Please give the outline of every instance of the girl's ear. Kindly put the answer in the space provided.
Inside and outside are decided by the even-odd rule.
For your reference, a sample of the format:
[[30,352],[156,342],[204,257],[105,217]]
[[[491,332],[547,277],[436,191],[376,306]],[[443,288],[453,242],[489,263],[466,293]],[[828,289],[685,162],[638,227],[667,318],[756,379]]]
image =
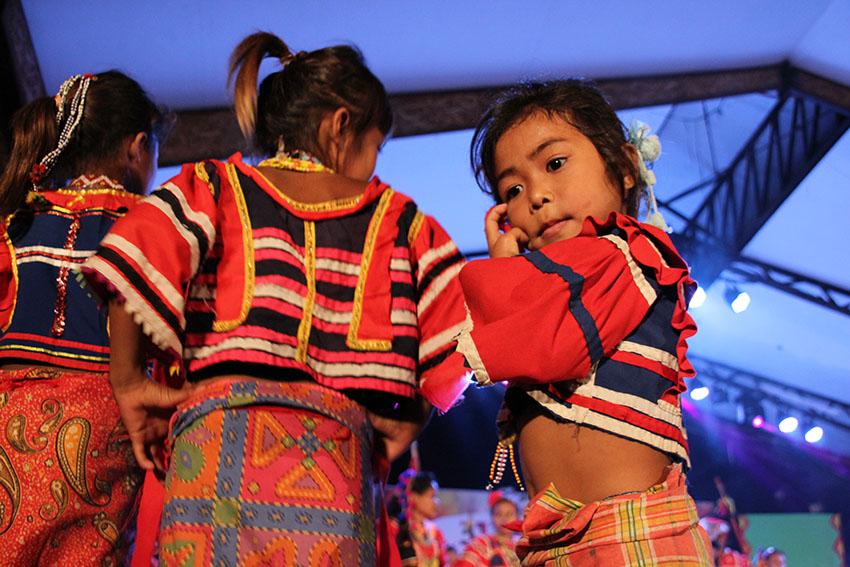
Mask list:
[[347,108],[343,107],[339,107],[331,114],[331,134],[333,138],[337,139],[346,135],[348,131],[348,127],[350,118],[350,114]]
[[148,134],[144,132],[140,132],[131,138],[127,147],[127,158],[130,164],[140,162],[142,158],[142,150],[145,148],[148,141]]
[[631,168],[623,168],[621,172],[623,180],[623,185],[624,189],[627,193],[636,186],[637,181],[631,172],[634,171],[639,171],[638,161],[640,158],[637,150],[634,145],[628,142],[622,145],[623,152],[627,160],[634,166]]

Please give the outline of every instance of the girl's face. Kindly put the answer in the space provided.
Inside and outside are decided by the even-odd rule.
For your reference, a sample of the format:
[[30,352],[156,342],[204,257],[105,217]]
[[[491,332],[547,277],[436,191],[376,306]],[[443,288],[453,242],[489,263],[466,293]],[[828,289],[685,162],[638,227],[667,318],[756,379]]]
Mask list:
[[518,519],[517,507],[512,502],[502,501],[496,504],[492,511],[492,520],[497,533],[512,533],[503,526]]
[[[579,233],[586,217],[605,219],[611,211],[625,212],[625,207],[619,187],[609,176],[604,161],[589,138],[563,119],[541,111],[532,114],[506,131],[496,143],[494,157],[498,196],[507,206],[507,218],[511,225],[524,231],[528,238],[527,249],[536,250],[547,244],[574,237]],[[627,191],[634,186],[634,180],[626,175],[623,185]]]
[[338,159],[337,173],[356,180],[368,181],[374,173],[378,154],[384,142],[385,137],[378,127],[373,127],[357,138],[348,135],[344,140]]
[[431,520],[437,517],[439,499],[437,496],[436,488],[432,485],[421,494],[414,492],[410,492],[408,498],[411,507],[424,517]]

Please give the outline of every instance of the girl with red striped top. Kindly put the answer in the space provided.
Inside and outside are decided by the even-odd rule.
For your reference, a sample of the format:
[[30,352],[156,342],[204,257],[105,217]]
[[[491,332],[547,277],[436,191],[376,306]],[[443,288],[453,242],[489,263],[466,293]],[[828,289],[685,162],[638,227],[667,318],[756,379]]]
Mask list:
[[513,466],[513,440],[517,439],[524,478],[533,497],[525,511],[517,553],[525,565],[711,565],[710,546],[683,481],[689,455],[679,399],[686,378],[695,374],[686,356],[686,340],[696,329],[685,307],[695,284],[664,230],[636,220],[639,200],[655,180],[642,162],[658,156],[657,138],[647,138],[645,125],[632,127],[630,144],[615,112],[594,86],[578,79],[518,86],[486,112],[474,134],[472,164],[482,187],[498,204],[486,214],[485,227],[491,259],[468,263],[460,277],[472,323],[458,338],[458,350],[445,366],[471,367],[479,384],[507,381],[505,407],[500,416],[503,437],[494,476],[497,481],[508,461]]
[[[92,285],[111,297],[111,308],[124,314],[112,323],[111,381],[139,463],[147,469],[166,467],[160,443],[168,431],[170,450],[159,554],[164,565],[201,565],[269,563],[371,565],[375,560],[375,531],[372,493],[373,459],[391,460],[405,449],[428,418],[432,400],[444,408],[462,386],[463,371],[438,382],[430,379],[433,368],[448,354],[465,315],[457,274],[463,263],[457,247],[434,219],[422,213],[412,200],[372,176],[377,156],[393,120],[383,85],[366,67],[359,52],[347,45],[296,53],[272,34],[258,33],[248,37],[234,50],[230,65],[236,112],[243,134],[263,160],[253,166],[239,155],[187,165],[112,229],[95,256],[86,265]],[[160,358],[164,381],[183,388],[170,388],[148,379],[140,362],[146,349]],[[257,84],[260,63],[269,56],[282,66]],[[172,418],[173,406],[189,393]]]
[[132,541],[127,535],[143,473],[134,461],[129,437],[123,425],[108,381],[109,343],[109,315],[79,282],[75,271],[91,255],[114,222],[137,204],[153,183],[159,143],[170,123],[136,81],[115,70],[92,75],[74,76],[63,83],[57,95],[34,100],[17,112],[13,120],[14,147],[0,182],[0,322],[0,456],[0,562],[9,567],[69,565],[121,565]]

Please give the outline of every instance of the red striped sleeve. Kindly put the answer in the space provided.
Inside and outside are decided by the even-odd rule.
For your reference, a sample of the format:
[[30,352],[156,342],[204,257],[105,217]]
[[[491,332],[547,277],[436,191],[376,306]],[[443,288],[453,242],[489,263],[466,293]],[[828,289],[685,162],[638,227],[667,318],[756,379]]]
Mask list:
[[216,239],[216,197],[202,164],[183,166],[181,172],[144,200],[127,215],[115,223],[98,250],[84,265],[83,269],[94,288],[104,296],[113,291],[121,295],[129,311],[133,313],[156,347],[181,357],[185,321],[184,310],[188,284]]

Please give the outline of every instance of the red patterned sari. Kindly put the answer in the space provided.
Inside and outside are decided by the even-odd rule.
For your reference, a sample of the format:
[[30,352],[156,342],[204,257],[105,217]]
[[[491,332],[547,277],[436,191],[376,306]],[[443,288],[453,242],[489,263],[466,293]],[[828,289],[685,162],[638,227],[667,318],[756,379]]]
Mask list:
[[142,475],[134,460],[130,443],[120,419],[106,374],[96,373],[75,373],[48,368],[32,368],[12,371],[0,371],[0,525],[0,546],[4,567],[19,567],[67,565],[115,566],[123,563],[127,542],[122,542],[121,534],[131,516]]

